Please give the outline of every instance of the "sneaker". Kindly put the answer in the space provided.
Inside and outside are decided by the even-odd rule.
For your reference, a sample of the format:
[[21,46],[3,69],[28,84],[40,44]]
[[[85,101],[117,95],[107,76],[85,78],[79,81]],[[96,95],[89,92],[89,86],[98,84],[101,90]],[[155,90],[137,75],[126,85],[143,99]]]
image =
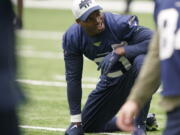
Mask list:
[[149,131],[156,131],[158,127],[157,120],[155,116],[155,114],[151,113],[149,113],[147,117],[146,124],[146,130]]
[[83,128],[82,127],[82,123],[81,125],[71,124],[65,132],[65,135],[84,135]]

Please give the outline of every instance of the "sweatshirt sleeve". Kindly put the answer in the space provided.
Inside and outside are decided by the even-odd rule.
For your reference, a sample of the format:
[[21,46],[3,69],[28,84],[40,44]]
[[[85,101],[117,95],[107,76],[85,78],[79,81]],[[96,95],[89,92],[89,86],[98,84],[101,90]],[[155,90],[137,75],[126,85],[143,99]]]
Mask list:
[[148,46],[150,41],[152,37],[153,32],[149,29],[141,26],[137,26],[136,29],[127,40],[128,41],[128,45],[124,47],[125,49],[125,53],[126,57],[132,59],[130,58],[135,58],[137,56],[141,54],[146,54],[147,52]]
[[67,84],[67,94],[70,111],[71,116],[72,115],[76,115],[81,113],[81,107],[82,89],[81,82],[83,66],[83,56],[80,50],[77,46],[78,42],[75,41],[77,40],[73,40],[73,38],[72,34],[70,34],[66,33],[63,37],[63,46],[64,54],[65,68],[65,72]]

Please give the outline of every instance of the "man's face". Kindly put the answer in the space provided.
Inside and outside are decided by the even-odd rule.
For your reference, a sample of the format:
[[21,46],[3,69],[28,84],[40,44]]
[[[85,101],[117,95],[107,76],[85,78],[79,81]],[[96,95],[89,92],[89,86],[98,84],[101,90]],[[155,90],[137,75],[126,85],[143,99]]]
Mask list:
[[84,28],[88,35],[93,36],[94,36],[100,33],[105,30],[104,18],[102,14],[99,10],[92,12],[89,16],[86,21],[84,21],[78,20],[77,22]]

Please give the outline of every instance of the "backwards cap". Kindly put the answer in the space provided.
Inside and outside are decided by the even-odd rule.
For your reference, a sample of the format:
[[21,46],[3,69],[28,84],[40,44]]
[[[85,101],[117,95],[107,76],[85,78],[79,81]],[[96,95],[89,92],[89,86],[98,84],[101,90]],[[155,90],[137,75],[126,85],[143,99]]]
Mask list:
[[95,0],[73,0],[73,6],[72,11],[76,19],[81,19],[79,20],[85,21],[91,13],[97,10],[101,10],[102,8],[100,5],[95,2]]

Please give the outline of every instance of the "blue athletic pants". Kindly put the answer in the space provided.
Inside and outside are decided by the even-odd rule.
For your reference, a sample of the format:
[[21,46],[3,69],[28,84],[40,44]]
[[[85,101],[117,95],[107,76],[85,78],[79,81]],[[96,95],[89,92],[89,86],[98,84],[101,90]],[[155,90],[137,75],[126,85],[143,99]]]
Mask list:
[[[131,69],[122,76],[118,78],[116,83],[112,85],[112,82],[110,78],[101,76],[101,81],[97,84],[96,89],[91,92],[83,109],[82,113],[82,117],[83,127],[85,132],[108,132],[119,131],[119,130],[116,126],[116,118],[115,116],[125,101],[130,92],[131,89],[138,74],[143,61],[145,55],[139,55],[139,56],[135,58],[134,62]],[[146,106],[141,112],[137,120],[137,124],[143,124],[146,119],[149,108],[150,101]]]
[[166,127],[164,131],[163,135],[180,135],[180,107],[178,107],[176,108],[170,112],[167,113],[167,118]]
[[18,125],[18,117],[16,113],[16,110],[14,109],[6,111],[4,111],[0,110],[0,135],[20,135],[20,131]]

